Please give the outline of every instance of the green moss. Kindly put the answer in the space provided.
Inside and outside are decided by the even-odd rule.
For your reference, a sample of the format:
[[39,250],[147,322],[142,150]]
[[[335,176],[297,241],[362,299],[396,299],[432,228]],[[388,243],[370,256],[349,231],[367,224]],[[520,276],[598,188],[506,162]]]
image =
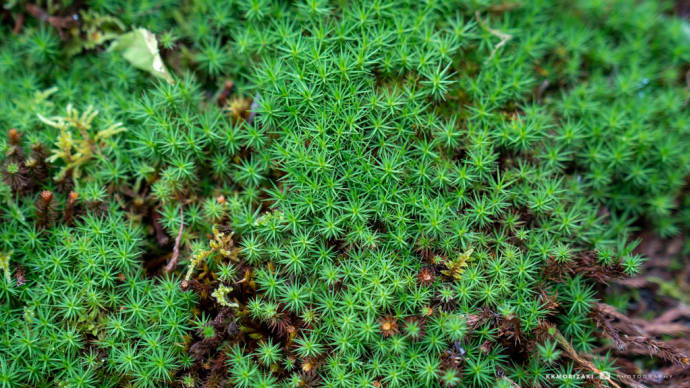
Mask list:
[[[0,332],[7,346],[0,351],[0,382],[22,386],[52,381],[155,386],[215,379],[241,387],[312,384],[327,386],[498,386],[551,384],[550,374],[572,374],[578,365],[561,356],[563,344],[543,339],[544,324],[554,324],[578,352],[591,352],[601,341],[588,314],[598,298],[591,271],[636,274],[642,262],[632,239],[641,226],[664,236],[680,235],[689,226],[687,188],[690,148],[685,73],[690,53],[686,22],[670,16],[664,3],[649,1],[529,1],[512,5],[482,1],[308,1],[297,4],[267,0],[227,2],[193,0],[177,2],[87,1],[91,15],[116,15],[125,27],[145,26],[155,33],[175,82],[157,81],[102,45],[74,56],[52,27],[29,18],[18,37],[3,25],[0,52],[0,126],[19,129],[2,142],[2,251],[10,255],[3,274],[26,273],[24,286],[11,276],[0,289],[8,329]],[[171,249],[180,232],[180,269],[161,279],[144,277],[141,262]],[[39,117],[62,116],[69,105],[83,112],[91,106],[100,111],[89,128],[59,129]],[[211,347],[202,357],[227,356],[227,367],[191,368],[195,339]],[[87,158],[68,157],[66,143],[88,146]],[[198,292],[200,301],[178,287],[179,278]],[[127,130],[98,135],[118,122]],[[56,197],[42,204],[40,191],[49,190]],[[241,327],[233,336],[222,326],[231,324]],[[41,345],[54,340],[66,345],[55,348]],[[56,295],[47,304],[46,284]],[[607,358],[599,369],[614,371]],[[50,12],[65,13],[73,10],[56,6]],[[577,386],[581,381],[563,381],[562,386]]]
[[39,231],[15,221],[3,219],[3,233],[12,233],[14,238],[3,242],[3,250],[12,249],[9,254],[9,278],[3,278],[1,292],[3,303],[2,316],[3,322],[1,358],[6,366],[3,376],[14,376],[5,386],[38,386],[49,385],[87,387],[112,376],[111,383],[133,381],[139,386],[153,386],[172,381],[173,371],[182,366],[185,358],[181,344],[191,317],[189,309],[194,302],[193,294],[179,290],[179,281],[169,278],[152,281],[143,274],[141,269],[142,231],[124,220],[117,212],[107,212],[101,217],[87,216],[72,227],[65,226]]

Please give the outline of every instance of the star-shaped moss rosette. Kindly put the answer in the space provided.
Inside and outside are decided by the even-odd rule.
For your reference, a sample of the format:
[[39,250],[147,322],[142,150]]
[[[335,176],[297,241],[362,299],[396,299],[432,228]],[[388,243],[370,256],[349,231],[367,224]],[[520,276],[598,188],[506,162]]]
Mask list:
[[[690,171],[686,73],[690,54],[686,23],[661,2],[633,0],[514,3],[452,1],[394,2],[385,0],[284,2],[267,0],[228,3],[208,0],[141,2],[117,1],[40,4],[8,3],[0,47],[0,124],[8,135],[0,141],[0,250],[3,254],[0,320],[9,323],[0,332],[0,386],[195,386],[491,386],[584,385],[586,381],[553,380],[552,376],[610,373],[610,386],[627,384],[607,349],[637,335],[601,300],[604,283],[639,272],[643,261],[635,238],[642,227],[666,237],[683,235],[690,225],[687,177]],[[655,367],[684,361],[683,353],[645,332],[643,353],[656,346]],[[621,294],[615,305],[623,310],[634,297]]]

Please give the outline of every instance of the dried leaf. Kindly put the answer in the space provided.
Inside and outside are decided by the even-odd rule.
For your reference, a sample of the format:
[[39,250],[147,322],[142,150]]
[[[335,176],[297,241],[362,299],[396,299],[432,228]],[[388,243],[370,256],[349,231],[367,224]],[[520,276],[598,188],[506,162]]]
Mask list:
[[135,30],[119,36],[110,46],[109,51],[120,51],[125,59],[134,66],[155,76],[163,79],[172,84],[173,80],[164,64],[159,52],[157,39],[153,33],[143,28],[139,28]]

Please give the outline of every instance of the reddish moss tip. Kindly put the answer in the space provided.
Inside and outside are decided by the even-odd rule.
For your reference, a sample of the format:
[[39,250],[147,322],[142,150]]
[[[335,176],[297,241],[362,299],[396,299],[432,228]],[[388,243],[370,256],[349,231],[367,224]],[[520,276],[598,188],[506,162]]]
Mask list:
[[8,131],[8,136],[10,144],[14,145],[18,145],[20,141],[21,133],[15,128],[13,128]]
[[45,202],[51,202],[53,198],[53,194],[51,191],[45,190],[43,191],[42,191],[40,195],[41,199]]

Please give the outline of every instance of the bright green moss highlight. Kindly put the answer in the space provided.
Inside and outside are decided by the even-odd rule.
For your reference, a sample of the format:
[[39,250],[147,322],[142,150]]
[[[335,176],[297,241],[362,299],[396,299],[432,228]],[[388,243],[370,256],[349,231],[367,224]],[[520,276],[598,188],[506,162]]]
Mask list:
[[[177,2],[88,1],[95,14],[117,16],[128,29],[144,25],[156,34],[175,83],[157,80],[101,46],[70,57],[53,28],[30,19],[17,37],[4,25],[0,50],[0,125],[25,134],[19,145],[3,138],[1,228],[3,321],[10,323],[0,331],[0,386],[38,386],[57,381],[68,386],[156,386],[201,384],[206,375],[193,365],[192,340],[219,340],[209,352],[228,356],[218,378],[237,387],[301,386],[352,387],[501,386],[550,384],[547,374],[572,374],[576,368],[553,338],[539,342],[530,354],[521,353],[495,326],[498,321],[518,325],[526,340],[533,340],[544,323],[553,323],[578,352],[591,352],[601,341],[588,314],[599,296],[585,272],[550,277],[550,268],[578,267],[585,256],[600,270],[636,274],[643,259],[634,253],[634,232],[648,226],[663,236],[677,236],[690,226],[686,183],[690,167],[690,132],[685,75],[690,53],[687,22],[667,15],[667,6],[654,1],[526,1],[513,8],[486,1],[310,1],[295,3],[259,0],[225,2],[192,0]],[[182,252],[177,272],[153,279],[143,273],[141,258],[151,260],[172,244],[180,229]],[[100,112],[83,132],[61,130],[53,118],[92,107]],[[47,219],[37,205],[41,189],[54,192],[58,219]],[[202,301],[180,288],[203,274],[210,282]],[[65,156],[68,136],[74,144],[88,144],[88,157],[75,161]],[[208,316],[224,311],[241,334],[229,335]],[[78,193],[80,209],[72,222],[64,220],[71,189]],[[236,85],[219,108],[217,92],[228,79]],[[615,370],[607,358],[596,362],[601,371]],[[32,167],[52,154],[45,172]],[[488,310],[491,315],[475,325],[471,319]],[[17,284],[17,269],[24,271],[25,284]],[[580,386],[582,381],[561,381],[562,386]]]

